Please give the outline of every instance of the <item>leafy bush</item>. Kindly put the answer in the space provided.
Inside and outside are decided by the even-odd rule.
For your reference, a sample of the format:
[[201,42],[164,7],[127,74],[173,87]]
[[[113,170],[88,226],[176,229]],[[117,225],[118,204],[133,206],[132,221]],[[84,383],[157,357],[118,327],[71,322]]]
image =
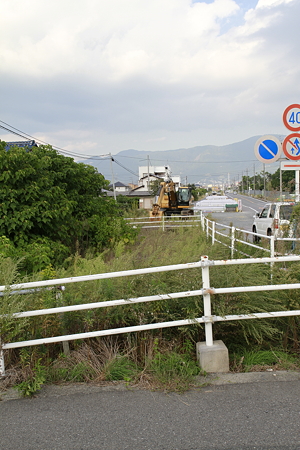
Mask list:
[[106,365],[104,369],[105,379],[108,381],[112,381],[123,380],[128,382],[134,380],[137,376],[139,372],[137,365],[126,356],[117,355],[114,359],[110,360]]

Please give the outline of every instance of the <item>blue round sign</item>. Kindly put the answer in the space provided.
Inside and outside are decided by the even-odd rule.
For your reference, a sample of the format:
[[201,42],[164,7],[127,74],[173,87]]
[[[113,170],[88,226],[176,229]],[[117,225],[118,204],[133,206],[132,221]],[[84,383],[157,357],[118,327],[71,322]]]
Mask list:
[[278,138],[269,135],[265,135],[258,139],[258,140],[255,144],[254,148],[254,152],[258,160],[264,163],[271,163],[276,161],[280,158],[282,150],[282,145]]

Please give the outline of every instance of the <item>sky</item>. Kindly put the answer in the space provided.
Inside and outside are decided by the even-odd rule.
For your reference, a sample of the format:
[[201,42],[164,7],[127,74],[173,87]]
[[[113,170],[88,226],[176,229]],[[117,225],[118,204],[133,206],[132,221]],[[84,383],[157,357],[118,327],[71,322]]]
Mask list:
[[[193,147],[200,145],[225,145],[244,140],[252,136],[268,134],[289,134],[283,124],[282,113],[289,104],[300,103],[299,21],[300,0],[108,0],[25,0],[2,0],[0,23],[0,125],[10,129],[14,129],[66,151],[85,156],[114,154],[129,148],[148,152]],[[1,127],[0,139],[9,141],[22,140]]]

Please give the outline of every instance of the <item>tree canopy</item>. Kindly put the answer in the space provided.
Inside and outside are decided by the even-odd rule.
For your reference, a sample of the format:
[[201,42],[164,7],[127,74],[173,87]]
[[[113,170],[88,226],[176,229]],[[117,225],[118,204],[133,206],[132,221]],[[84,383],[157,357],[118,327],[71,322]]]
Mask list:
[[89,247],[99,251],[122,238],[130,232],[123,219],[119,207],[113,199],[104,195],[103,191],[108,188],[109,182],[94,167],[81,163],[76,163],[72,158],[63,156],[49,146],[36,147],[29,151],[23,148],[15,147],[5,150],[5,143],[0,142],[0,236],[5,237],[15,248],[27,250],[33,246],[32,251],[43,246],[48,248],[47,257],[56,260],[76,251],[83,255]]

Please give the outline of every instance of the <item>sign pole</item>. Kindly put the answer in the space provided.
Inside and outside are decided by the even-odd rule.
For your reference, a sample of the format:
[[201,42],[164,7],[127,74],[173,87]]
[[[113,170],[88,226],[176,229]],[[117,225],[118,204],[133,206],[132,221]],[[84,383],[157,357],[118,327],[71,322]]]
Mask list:
[[295,170],[295,201],[298,202],[299,202],[299,172],[300,172],[299,170]]
[[283,198],[282,195],[283,195],[282,190],[282,173],[281,164],[280,167],[280,200],[281,202]]

